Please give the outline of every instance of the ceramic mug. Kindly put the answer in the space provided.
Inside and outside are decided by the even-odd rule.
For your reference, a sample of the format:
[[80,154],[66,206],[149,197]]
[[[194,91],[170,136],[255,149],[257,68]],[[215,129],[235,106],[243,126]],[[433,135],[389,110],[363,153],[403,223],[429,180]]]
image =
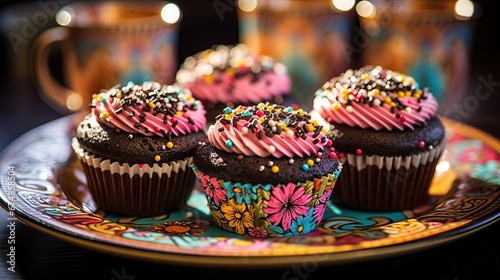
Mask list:
[[[456,104],[462,101],[468,87],[470,56],[470,49],[474,33],[474,26],[480,11],[473,11],[467,18],[457,13],[457,0],[434,1],[428,0],[398,1],[373,1],[372,13],[358,17],[365,40],[362,50],[361,59],[362,64],[380,65],[413,76],[419,83],[421,87],[428,87],[439,102],[438,113],[445,113]],[[475,4],[476,8],[480,7]]]
[[[265,0],[257,1],[239,1],[238,12],[240,41],[261,54],[268,55],[285,64],[292,79],[292,90],[291,94],[295,101],[302,107],[309,108],[315,91],[331,78],[345,71],[352,63],[349,49],[350,39],[356,17],[353,10],[341,11],[334,7],[331,0],[285,0],[279,1]],[[251,2],[255,3],[254,7],[242,4]]]
[[[92,94],[119,84],[125,84],[129,82],[140,83],[147,80],[154,80],[164,84],[171,84],[174,80],[177,67],[177,43],[181,12],[177,5],[173,3],[160,1],[122,2],[102,1],[104,2],[76,2],[69,4],[58,11],[56,15],[57,26],[42,33],[35,41],[32,49],[33,63],[32,74],[42,96],[48,103],[65,112],[77,112],[86,107],[90,102]],[[60,46],[62,61],[62,82],[51,71],[49,57],[56,45]]]

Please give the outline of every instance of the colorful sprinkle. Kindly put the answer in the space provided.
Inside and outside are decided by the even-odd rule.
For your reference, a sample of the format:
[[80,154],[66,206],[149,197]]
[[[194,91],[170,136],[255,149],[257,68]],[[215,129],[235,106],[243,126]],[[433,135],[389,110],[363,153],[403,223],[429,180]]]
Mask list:
[[274,146],[270,145],[267,149],[270,154],[273,154],[276,150],[276,148]]
[[274,173],[278,173],[279,171],[279,167],[275,165],[276,166],[272,166],[271,168],[271,172]]
[[356,154],[358,155],[362,155],[363,152],[362,151],[360,148],[357,148],[355,151]]
[[169,141],[169,142],[166,143],[166,146],[168,149],[172,149],[174,145],[173,143]]
[[160,161],[161,159],[162,158],[158,155],[156,155],[154,159],[156,160],[154,161]]
[[106,112],[103,112],[99,114],[99,118],[104,120],[105,119],[109,118],[109,112],[105,111]]
[[419,147],[422,148],[425,146],[425,142],[423,141],[419,141],[418,144]]
[[303,171],[308,171],[310,167],[307,163],[303,163],[305,164],[301,164],[303,165],[301,166]]

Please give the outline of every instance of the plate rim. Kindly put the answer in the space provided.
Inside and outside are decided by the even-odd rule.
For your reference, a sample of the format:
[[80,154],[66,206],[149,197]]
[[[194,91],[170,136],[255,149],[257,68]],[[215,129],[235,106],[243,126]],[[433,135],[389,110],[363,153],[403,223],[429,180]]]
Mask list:
[[[372,260],[380,260],[423,251],[445,245],[472,235],[490,226],[498,221],[498,217],[489,220],[469,229],[461,228],[462,230],[451,235],[445,236],[447,232],[442,233],[438,238],[434,235],[415,241],[390,245],[379,247],[340,252],[312,254],[303,254],[280,256],[232,256],[202,255],[196,254],[154,251],[117,245],[87,238],[83,238],[52,227],[44,227],[38,223],[32,221],[28,218],[15,215],[19,220],[29,227],[76,246],[100,253],[110,254],[115,256],[133,260],[141,259],[150,262],[187,266],[192,265],[221,268],[249,268],[257,266],[262,267],[281,268],[301,263],[306,259],[313,261],[320,265],[336,265],[360,263]],[[0,206],[4,207],[3,200]]]

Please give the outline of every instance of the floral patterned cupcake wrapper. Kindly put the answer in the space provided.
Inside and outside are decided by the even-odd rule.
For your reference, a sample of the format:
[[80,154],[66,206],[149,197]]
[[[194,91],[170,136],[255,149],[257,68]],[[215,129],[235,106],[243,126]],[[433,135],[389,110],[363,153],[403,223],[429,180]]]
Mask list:
[[191,165],[199,181],[208,202],[208,206],[215,223],[224,230],[242,235],[255,237],[297,236],[313,232],[321,221],[327,208],[327,204],[331,195],[337,179],[341,170],[336,170],[327,175],[303,182],[290,182],[286,184],[257,184],[227,181],[206,175],[194,165]]

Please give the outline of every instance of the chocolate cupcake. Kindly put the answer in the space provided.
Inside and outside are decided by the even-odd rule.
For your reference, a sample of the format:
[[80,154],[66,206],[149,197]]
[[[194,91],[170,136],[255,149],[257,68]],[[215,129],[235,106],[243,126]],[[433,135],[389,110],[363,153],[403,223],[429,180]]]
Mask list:
[[290,94],[291,90],[291,81],[285,65],[275,61],[270,57],[252,52],[245,44],[235,45],[215,45],[211,48],[187,57],[176,74],[176,81],[184,87],[190,89],[195,97],[202,102],[207,111],[207,121],[212,124],[214,119],[225,107],[235,107],[235,105],[249,105],[267,102],[284,105],[291,105],[293,101]]
[[208,140],[197,149],[193,159],[193,169],[197,175],[207,199],[209,209],[216,224],[227,231],[254,237],[291,236],[306,234],[315,230],[317,225],[322,219],[328,202],[342,167],[335,154],[330,150],[331,142],[326,136],[322,127],[305,112],[301,109],[295,110],[290,107],[267,103],[250,106],[227,107],[216,119],[215,123],[208,128]]
[[377,66],[366,66],[356,70],[351,69],[325,83],[316,93],[313,103],[313,114],[319,114],[331,127],[328,134],[344,168],[332,198],[352,208],[371,211],[387,211],[411,209],[427,203],[429,198],[428,191],[438,162],[444,150],[446,141],[444,127],[436,112],[438,103],[428,88],[421,88],[413,78],[404,74]]
[[72,146],[81,162],[87,178],[87,184],[93,199],[100,210],[131,216],[147,216],[172,212],[185,203],[194,186],[195,177],[190,167],[194,151],[200,142],[206,140],[205,128],[206,124],[205,111],[201,102],[193,98],[189,90],[150,81],[139,85],[131,83],[125,86],[117,86],[93,96],[90,114],[86,116],[76,128],[76,134],[72,142]]

